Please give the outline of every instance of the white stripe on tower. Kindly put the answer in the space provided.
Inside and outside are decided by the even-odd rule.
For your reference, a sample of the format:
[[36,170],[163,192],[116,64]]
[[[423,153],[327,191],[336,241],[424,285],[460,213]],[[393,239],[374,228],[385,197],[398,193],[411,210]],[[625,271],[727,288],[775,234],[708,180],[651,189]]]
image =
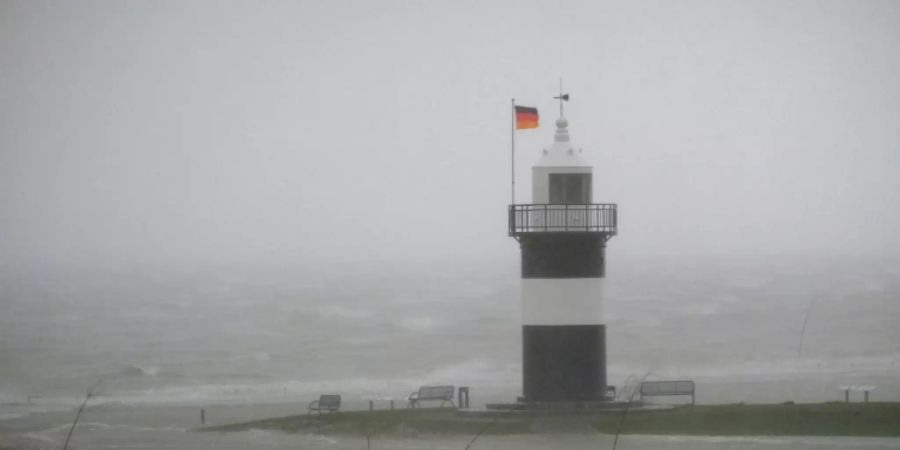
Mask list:
[[522,325],[595,325],[603,323],[602,304],[603,278],[527,278],[522,280]]

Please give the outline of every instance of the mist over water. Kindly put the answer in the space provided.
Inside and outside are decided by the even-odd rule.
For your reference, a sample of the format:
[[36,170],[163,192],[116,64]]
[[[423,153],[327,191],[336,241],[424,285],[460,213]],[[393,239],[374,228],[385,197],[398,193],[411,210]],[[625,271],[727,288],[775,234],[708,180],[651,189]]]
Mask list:
[[[0,413],[6,421],[1,433],[26,448],[51,448],[62,440],[73,408],[82,400],[86,387],[102,379],[79,432],[82,444],[104,445],[127,441],[196,448],[240,448],[247,443],[281,449],[303,443],[311,448],[357,448],[355,439],[243,433],[214,441],[182,431],[197,425],[197,408],[205,407],[211,424],[301,413],[307,402],[326,392],[342,393],[346,409],[365,409],[370,399],[382,410],[392,398],[401,408],[407,395],[422,384],[441,383],[470,386],[474,405],[510,401],[521,394],[519,273],[514,262],[475,260],[461,266],[375,266],[366,264],[272,269],[232,268],[188,272],[139,270],[48,272],[36,278],[4,273],[0,328],[4,373],[0,386]],[[841,401],[840,385],[875,385],[872,401],[892,401],[900,396],[900,332],[894,325],[900,321],[900,261],[823,259],[799,264],[795,261],[746,258],[698,260],[626,259],[612,261],[605,302],[608,332],[609,381],[621,389],[627,377],[649,375],[648,379],[694,379],[699,403]],[[628,437],[629,448],[761,448],[893,448],[895,441],[785,438],[704,440]],[[411,448],[455,447],[454,440],[434,437],[423,440],[384,439],[382,446]],[[570,448],[589,448],[605,438],[561,437]],[[516,439],[487,438],[485,448],[516,447]],[[808,313],[808,320],[800,348],[801,324]]]
[[[6,374],[1,385],[4,402],[24,402],[28,396],[40,396],[39,403],[74,402],[95,380],[102,379],[101,400],[133,403],[301,401],[334,390],[363,405],[365,398],[401,399],[424,383],[471,385],[476,403],[518,396],[521,380],[519,280],[514,264],[480,260],[453,271],[447,266],[400,267],[355,265],[258,272],[249,268],[187,273],[165,272],[71,272],[5,279],[0,333]],[[874,398],[894,399],[900,386],[895,380],[900,364],[900,306],[894,300],[900,291],[897,261],[839,259],[811,261],[804,266],[770,259],[734,258],[729,260],[679,261],[672,259],[612,261],[604,305],[609,335],[608,354],[610,383],[621,385],[628,375],[698,379],[699,402],[829,401],[841,398],[839,384],[878,384]]]

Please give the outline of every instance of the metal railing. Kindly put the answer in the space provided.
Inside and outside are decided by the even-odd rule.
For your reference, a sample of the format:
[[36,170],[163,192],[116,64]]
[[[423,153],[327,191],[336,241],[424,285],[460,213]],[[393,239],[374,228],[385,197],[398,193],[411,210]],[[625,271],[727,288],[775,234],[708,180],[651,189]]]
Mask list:
[[611,236],[617,234],[617,204],[515,204],[509,206],[509,236],[516,236],[526,233],[551,233],[555,232],[602,233]]

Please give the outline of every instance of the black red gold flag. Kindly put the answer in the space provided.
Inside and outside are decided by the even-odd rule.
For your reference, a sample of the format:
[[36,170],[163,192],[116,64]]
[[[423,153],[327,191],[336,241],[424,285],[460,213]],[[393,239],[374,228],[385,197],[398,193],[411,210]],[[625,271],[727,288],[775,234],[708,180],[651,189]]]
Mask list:
[[516,120],[516,129],[531,129],[539,127],[539,115],[537,109],[533,107],[515,106]]

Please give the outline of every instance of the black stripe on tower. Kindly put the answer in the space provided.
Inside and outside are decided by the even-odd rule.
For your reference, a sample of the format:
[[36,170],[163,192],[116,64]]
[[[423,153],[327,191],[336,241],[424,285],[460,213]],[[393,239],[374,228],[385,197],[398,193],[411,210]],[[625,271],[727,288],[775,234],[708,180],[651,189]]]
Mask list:
[[527,401],[603,401],[606,389],[605,325],[523,325],[523,394]]
[[[577,325],[547,325],[525,324],[523,328],[523,395],[529,401],[601,401],[605,399],[606,389],[606,357],[605,326],[601,324]],[[601,278],[605,276],[605,250],[606,236],[599,234],[579,234],[562,233],[520,237],[523,278],[553,279],[568,278]],[[547,302],[555,302],[556,298],[546,298]]]
[[601,278],[605,276],[605,255],[606,239],[604,235],[598,234],[579,234],[561,233],[536,236],[520,236],[522,278]]

